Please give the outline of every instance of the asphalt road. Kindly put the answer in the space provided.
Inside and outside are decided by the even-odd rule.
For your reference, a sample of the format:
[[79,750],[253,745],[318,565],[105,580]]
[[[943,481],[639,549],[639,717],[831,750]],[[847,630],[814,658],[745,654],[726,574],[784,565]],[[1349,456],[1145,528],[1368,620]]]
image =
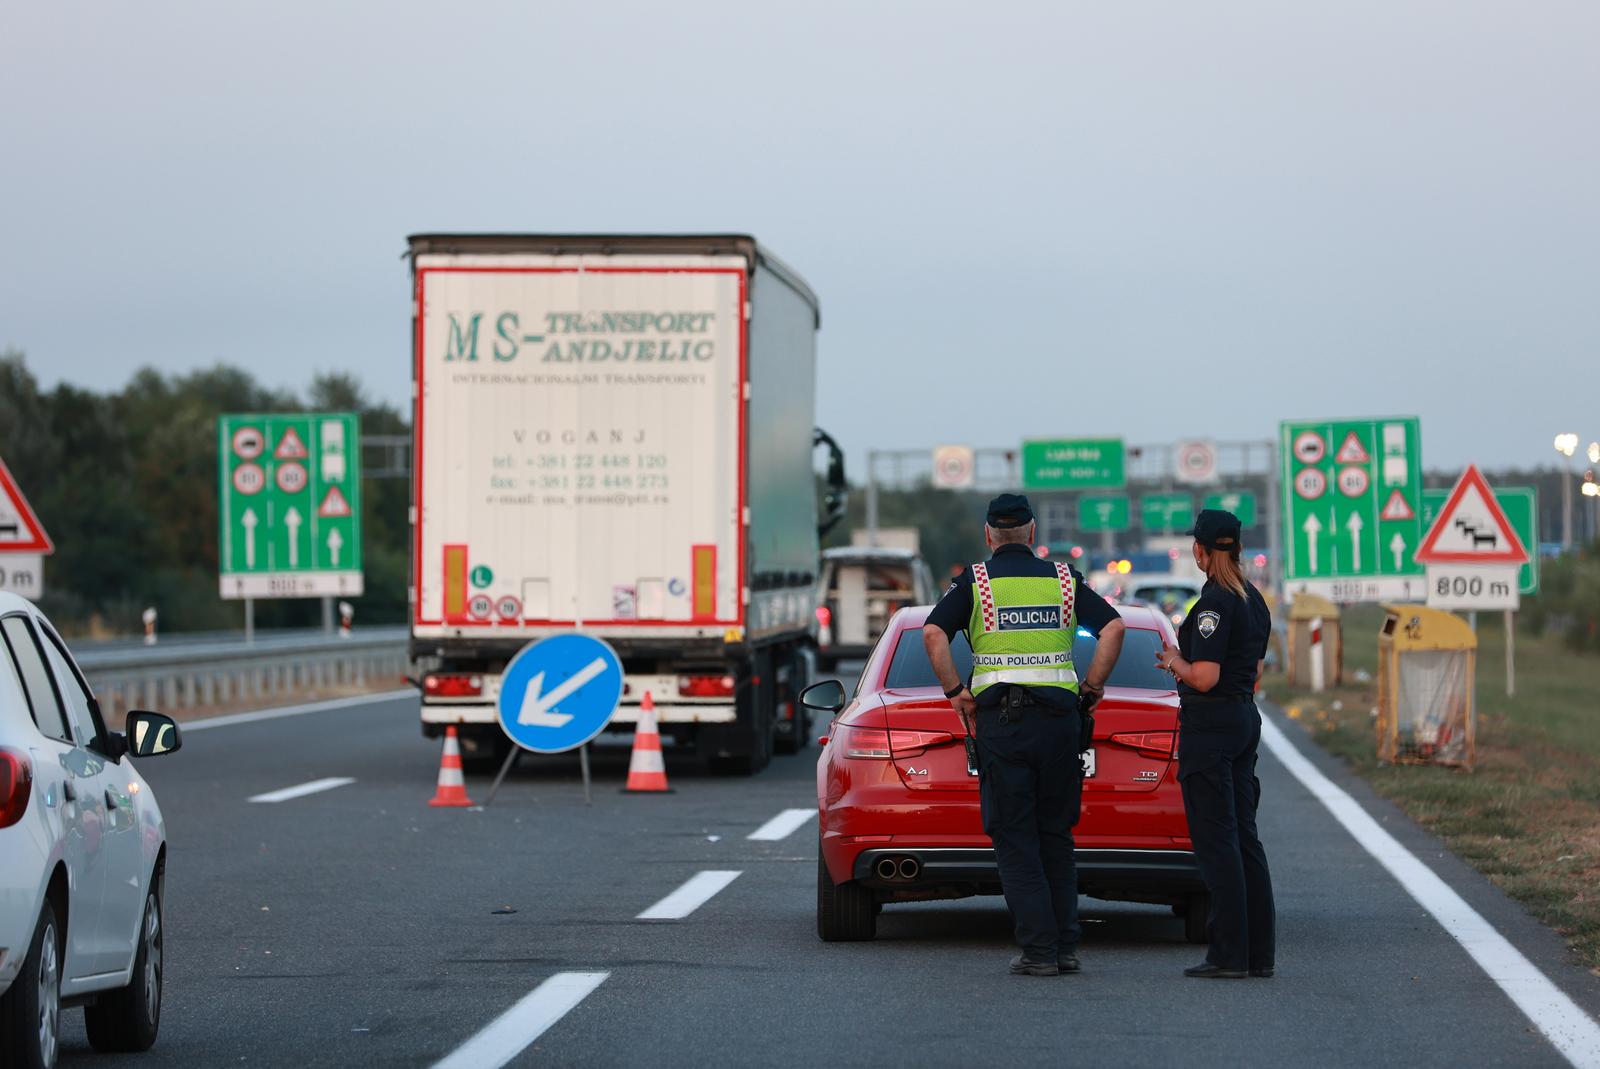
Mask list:
[[[1164,909],[1085,901],[1084,973],[1056,979],[1011,978],[1009,919],[999,898],[888,907],[871,944],[822,944],[814,934],[815,820],[772,842],[746,838],[780,812],[814,805],[814,747],[749,780],[709,777],[690,759],[667,758],[675,794],[622,796],[625,750],[598,753],[593,806],[584,805],[575,758],[527,758],[486,811],[429,808],[439,749],[419,737],[415,699],[399,698],[188,733],[179,754],[142,763],[165,811],[169,837],[166,1001],[159,1043],[146,1055],[105,1057],[89,1050],[78,1012],[67,1013],[63,1066],[432,1066],[557,973],[606,972],[608,977],[510,1063],[514,1065],[987,1065],[1042,1058],[1104,1064],[1567,1065],[1477,964],[1276,760],[1264,756],[1262,829],[1274,870],[1281,919],[1276,979],[1205,983],[1179,975],[1202,956]],[[1314,760],[1591,1015],[1600,1011],[1600,980],[1567,963],[1561,941],[1324,758]],[[680,921],[635,917],[705,870],[739,874]],[[314,780],[352,778],[353,782],[269,805],[246,799]],[[481,802],[488,778],[470,777],[469,790]],[[1310,755],[1297,726],[1284,729]]]

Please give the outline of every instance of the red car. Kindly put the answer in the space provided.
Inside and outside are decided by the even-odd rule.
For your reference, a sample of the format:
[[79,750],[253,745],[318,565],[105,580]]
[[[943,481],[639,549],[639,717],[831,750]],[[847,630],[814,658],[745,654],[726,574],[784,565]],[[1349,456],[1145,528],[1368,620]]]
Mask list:
[[[929,606],[902,609],[890,621],[872,652],[850,703],[838,681],[818,682],[802,696],[808,707],[834,716],[818,765],[817,789],[820,818],[817,923],[823,941],[872,939],[881,904],[1001,893],[992,843],[981,827],[977,774],[969,768],[961,722],[935,679],[921,633]],[[1192,850],[1176,771],[1178,699],[1170,677],[1153,665],[1163,642],[1177,643],[1169,619],[1146,606],[1118,606],[1127,629],[1124,647],[1096,712],[1093,747],[1085,757],[1082,814],[1075,833],[1079,893],[1103,899],[1166,904],[1184,919],[1188,941],[1204,944],[1208,897]],[[952,651],[963,679],[970,671],[971,650],[964,633],[952,640]],[[1092,659],[1096,639],[1080,628],[1073,658],[1080,667]]]

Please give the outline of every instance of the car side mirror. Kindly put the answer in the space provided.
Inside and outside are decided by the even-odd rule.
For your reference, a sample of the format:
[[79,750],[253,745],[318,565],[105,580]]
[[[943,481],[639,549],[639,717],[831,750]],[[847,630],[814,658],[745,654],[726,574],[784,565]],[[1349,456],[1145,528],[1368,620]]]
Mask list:
[[125,726],[125,738],[128,753],[135,757],[155,756],[174,752],[181,748],[181,737],[177,723],[171,717],[150,711],[135,710],[128,713]]
[[812,710],[828,712],[835,715],[843,709],[847,700],[844,686],[839,680],[825,680],[812,685],[801,692],[800,698],[801,704]]

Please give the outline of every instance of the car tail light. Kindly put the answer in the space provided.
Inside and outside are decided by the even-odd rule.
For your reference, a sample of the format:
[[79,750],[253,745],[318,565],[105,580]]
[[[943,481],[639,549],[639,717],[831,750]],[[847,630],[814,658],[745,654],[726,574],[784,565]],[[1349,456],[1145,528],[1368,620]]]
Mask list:
[[896,729],[889,732],[892,752],[896,758],[919,755],[927,748],[951,742],[955,739],[951,733],[939,731],[902,730]]
[[1114,734],[1110,737],[1110,742],[1133,749],[1145,756],[1167,759],[1176,757],[1176,743],[1177,737],[1175,732],[1159,732],[1128,733]]
[[678,678],[678,692],[681,697],[704,698],[731,697],[734,693],[735,679],[730,675],[685,675]]
[[423,684],[424,691],[428,696],[446,698],[479,697],[483,692],[483,677],[475,674],[455,673],[457,674],[429,674],[424,677]]
[[19,823],[27,809],[32,790],[32,770],[30,758],[19,750],[0,747],[0,829]]
[[942,731],[865,729],[840,727],[833,737],[844,744],[846,758],[886,760],[913,756],[921,753],[927,748],[951,742],[955,739],[951,733]]

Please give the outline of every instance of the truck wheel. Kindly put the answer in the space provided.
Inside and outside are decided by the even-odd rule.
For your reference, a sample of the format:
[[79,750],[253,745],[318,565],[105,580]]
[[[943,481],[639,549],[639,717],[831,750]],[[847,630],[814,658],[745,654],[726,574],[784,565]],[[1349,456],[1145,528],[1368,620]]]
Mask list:
[[130,982],[127,986],[101,995],[95,1003],[84,1008],[87,1037],[92,1047],[99,1052],[134,1052],[148,1050],[155,1042],[159,1027],[164,973],[162,900],[159,874],[147,895],[139,939]]
[[877,911],[872,892],[855,880],[835,885],[822,857],[819,843],[817,897],[817,932],[822,941],[867,941],[875,938],[876,916]]
[[1209,943],[1208,922],[1210,899],[1209,893],[1198,893],[1188,896],[1184,914],[1185,936],[1188,943],[1202,945]]
[[64,945],[53,904],[47,899],[42,908],[22,968],[0,1000],[0,1064],[27,1069],[52,1069],[59,1047],[60,995]]

